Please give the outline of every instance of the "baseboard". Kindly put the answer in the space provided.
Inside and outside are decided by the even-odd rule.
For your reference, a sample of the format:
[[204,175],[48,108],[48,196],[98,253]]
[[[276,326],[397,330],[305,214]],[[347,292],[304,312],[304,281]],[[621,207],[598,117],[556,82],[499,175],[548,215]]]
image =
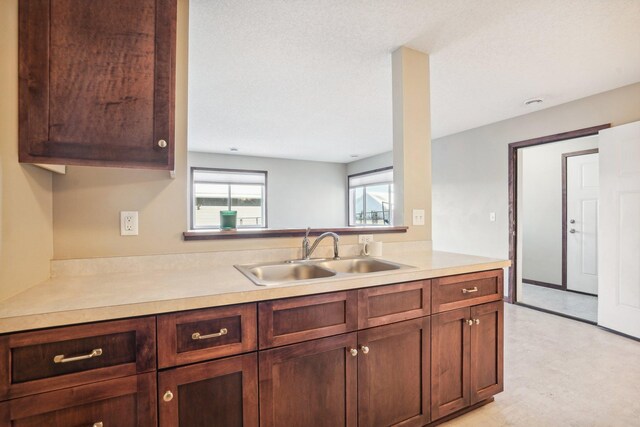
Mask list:
[[597,326],[597,322],[592,321],[585,319],[569,315],[555,311],[535,306],[520,302],[516,302],[515,305],[521,306],[527,308],[546,313],[578,321],[592,325]]
[[522,282],[524,283],[544,287],[556,289],[563,290],[563,289],[562,285],[558,285],[550,283],[535,280],[522,278]]

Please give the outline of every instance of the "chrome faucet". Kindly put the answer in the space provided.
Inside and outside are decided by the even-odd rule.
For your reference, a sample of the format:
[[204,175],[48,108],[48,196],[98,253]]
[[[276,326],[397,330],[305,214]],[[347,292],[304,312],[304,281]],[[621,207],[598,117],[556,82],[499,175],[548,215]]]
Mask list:
[[305,236],[302,243],[302,260],[308,260],[322,239],[329,236],[333,238],[334,259],[339,259],[339,251],[338,247],[339,237],[336,233],[330,232],[326,232],[317,237],[314,243],[310,247],[309,234],[312,228],[308,227],[306,231]]

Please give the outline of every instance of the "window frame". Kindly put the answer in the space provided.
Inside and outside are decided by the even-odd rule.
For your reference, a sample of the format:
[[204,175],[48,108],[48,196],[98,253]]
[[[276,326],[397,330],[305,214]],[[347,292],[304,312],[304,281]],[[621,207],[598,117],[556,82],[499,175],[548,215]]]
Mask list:
[[[195,227],[195,206],[194,179],[194,175],[196,171],[206,171],[228,173],[264,174],[264,178],[263,195],[262,193],[264,225],[260,226],[248,226],[238,227],[235,229],[245,229],[260,230],[268,228],[268,208],[267,203],[268,171],[264,170],[233,169],[225,168],[218,168],[191,166],[189,176],[189,189],[190,217],[189,221],[190,225],[190,230],[218,230],[219,227],[212,226],[202,227],[204,226]],[[231,185],[244,185],[240,184],[218,183],[229,186],[229,206],[232,199],[230,193],[231,189]]]
[[[390,202],[389,213],[389,224],[366,224],[366,187],[369,186],[381,185],[385,183],[369,184],[359,186],[351,187],[350,182],[351,178],[383,172],[391,170],[393,172],[393,166],[389,166],[387,167],[379,168],[352,174],[347,176],[347,223],[349,227],[386,227],[393,226],[393,197],[392,199],[394,179],[389,184],[389,198]],[[355,192],[355,188],[363,188],[363,209],[365,213],[365,223],[361,224],[355,223],[355,211],[352,217],[351,189],[353,188]]]

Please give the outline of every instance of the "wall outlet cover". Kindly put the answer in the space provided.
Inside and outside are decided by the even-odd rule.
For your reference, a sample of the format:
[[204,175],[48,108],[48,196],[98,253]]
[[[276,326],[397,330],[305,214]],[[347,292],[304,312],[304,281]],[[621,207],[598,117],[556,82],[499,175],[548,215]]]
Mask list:
[[134,235],[138,235],[138,211],[120,211],[120,232],[121,236]]
[[367,234],[365,235],[358,235],[358,242],[359,244],[363,244],[368,243],[373,241],[374,239],[372,234]]

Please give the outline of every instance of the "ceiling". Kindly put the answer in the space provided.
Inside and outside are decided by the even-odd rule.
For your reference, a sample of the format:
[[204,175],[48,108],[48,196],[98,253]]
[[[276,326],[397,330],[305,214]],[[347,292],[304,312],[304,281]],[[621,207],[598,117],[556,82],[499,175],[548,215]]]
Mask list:
[[[346,162],[391,150],[392,144],[391,52],[404,45],[430,54],[431,77],[432,138],[438,138],[640,81],[640,0],[329,0],[190,0],[189,57],[189,150],[229,153],[230,148],[238,148],[237,154],[325,161]],[[525,108],[524,99],[543,97],[543,103]]]

